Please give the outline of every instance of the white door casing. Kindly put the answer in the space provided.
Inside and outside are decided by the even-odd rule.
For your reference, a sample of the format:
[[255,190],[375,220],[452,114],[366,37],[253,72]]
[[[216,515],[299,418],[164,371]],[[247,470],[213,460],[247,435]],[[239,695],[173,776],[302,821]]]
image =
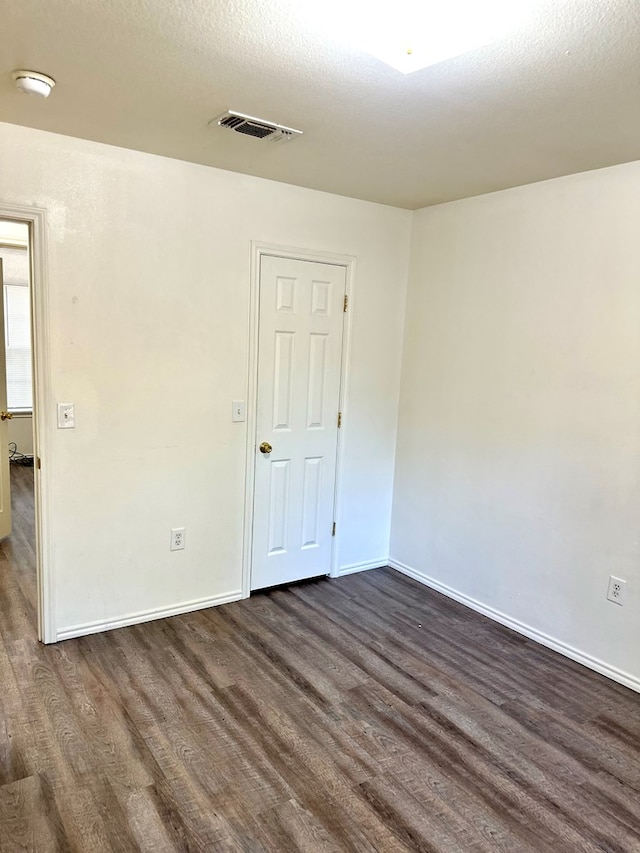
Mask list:
[[55,595],[55,565],[52,545],[49,472],[51,456],[50,438],[54,423],[53,416],[50,365],[49,307],[46,268],[46,242],[47,226],[45,209],[29,206],[5,203],[0,200],[0,218],[28,223],[30,229],[31,265],[30,289],[31,293],[34,407],[33,411],[35,470],[35,521],[38,609],[38,638],[46,643],[57,642]]
[[[8,420],[0,418],[0,540],[7,538],[11,532],[11,505],[10,476],[8,446]],[[0,259],[0,411],[4,414],[7,409],[6,363],[5,348],[4,296],[2,259]]]
[[[342,265],[263,255],[260,260],[258,354],[251,590],[330,573],[331,561],[344,312],[346,268]],[[262,453],[259,446],[265,442],[273,448],[270,453]]]

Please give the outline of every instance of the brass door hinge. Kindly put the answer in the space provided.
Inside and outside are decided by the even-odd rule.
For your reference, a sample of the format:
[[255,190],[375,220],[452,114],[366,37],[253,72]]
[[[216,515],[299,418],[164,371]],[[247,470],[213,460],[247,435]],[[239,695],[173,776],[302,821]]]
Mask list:
[[332,536],[334,537],[336,534],[336,522],[333,522],[332,529]]
[[346,312],[347,312],[348,306],[348,296],[346,293],[344,297],[343,311]]
[[36,467],[37,469],[41,469],[41,461],[40,457],[36,457]]
[[341,428],[342,422],[342,413],[340,412],[338,412],[338,416],[337,423],[338,428]]

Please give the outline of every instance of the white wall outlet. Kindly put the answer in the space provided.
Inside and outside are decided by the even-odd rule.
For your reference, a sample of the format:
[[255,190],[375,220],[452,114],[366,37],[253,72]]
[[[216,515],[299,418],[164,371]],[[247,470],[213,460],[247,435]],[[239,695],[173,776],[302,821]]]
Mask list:
[[71,429],[75,427],[75,407],[73,403],[57,403],[57,425],[58,429]]
[[233,401],[232,406],[232,422],[244,422],[246,419],[246,406],[245,401]]
[[607,595],[607,599],[612,602],[622,606],[624,602],[626,591],[626,581],[614,576],[610,576],[609,581]]
[[172,551],[183,550],[185,547],[185,532],[186,532],[184,527],[177,528],[171,529],[171,537],[170,550]]

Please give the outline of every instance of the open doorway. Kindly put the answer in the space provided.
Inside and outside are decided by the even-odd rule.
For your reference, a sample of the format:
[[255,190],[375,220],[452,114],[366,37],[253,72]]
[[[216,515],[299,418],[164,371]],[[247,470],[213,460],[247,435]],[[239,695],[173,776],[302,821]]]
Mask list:
[[0,615],[3,624],[19,628],[18,635],[26,638],[36,634],[38,623],[38,569],[35,515],[34,448],[34,430],[33,426],[34,396],[31,307],[32,250],[29,223],[0,217],[0,297],[1,301],[0,352],[0,490]]

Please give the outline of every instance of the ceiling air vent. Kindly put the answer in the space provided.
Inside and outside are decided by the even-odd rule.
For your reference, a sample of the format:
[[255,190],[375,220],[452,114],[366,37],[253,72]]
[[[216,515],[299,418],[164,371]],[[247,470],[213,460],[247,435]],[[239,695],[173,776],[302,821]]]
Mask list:
[[230,110],[215,119],[211,123],[235,132],[261,139],[268,139],[272,141],[287,141],[302,133],[302,131],[280,125],[276,123],[243,114],[235,111]]

